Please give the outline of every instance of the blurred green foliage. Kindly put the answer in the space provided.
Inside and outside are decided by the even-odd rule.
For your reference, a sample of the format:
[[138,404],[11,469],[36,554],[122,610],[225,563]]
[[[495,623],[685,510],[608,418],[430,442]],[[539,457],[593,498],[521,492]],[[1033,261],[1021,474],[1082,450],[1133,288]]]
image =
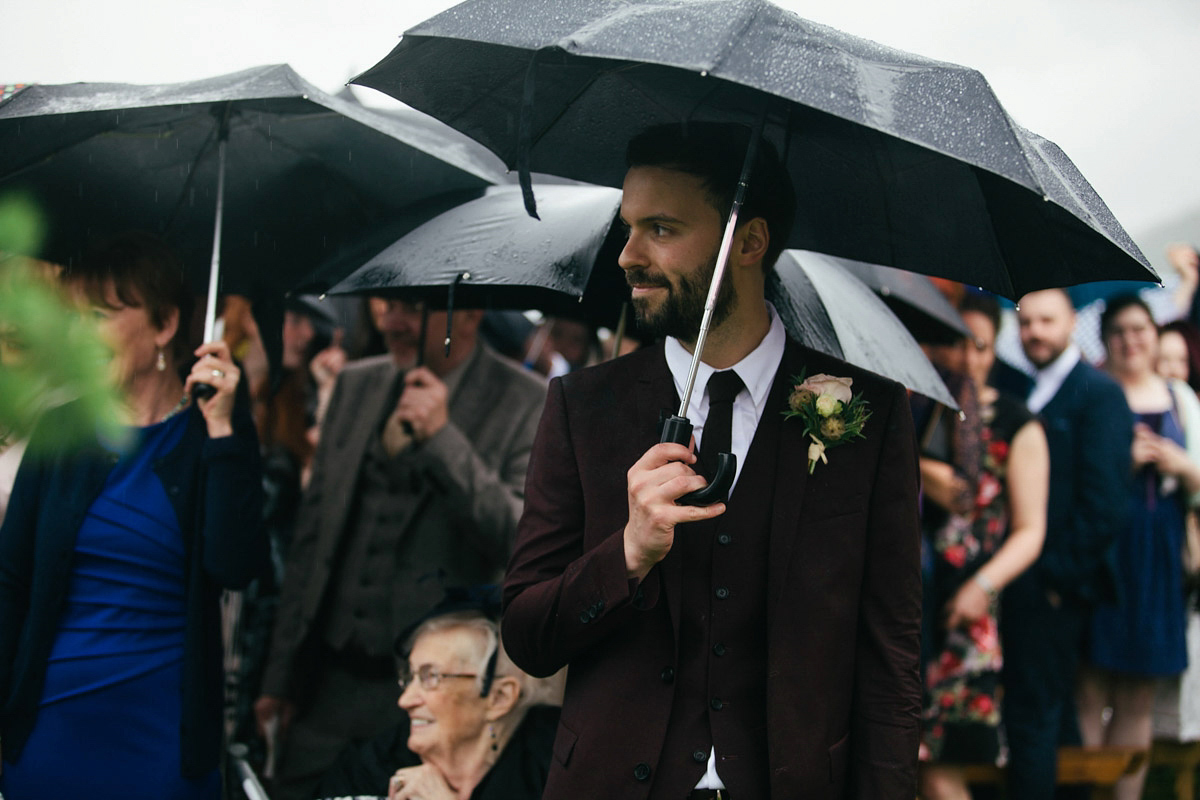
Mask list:
[[73,310],[60,292],[52,270],[45,263],[10,254],[38,252],[46,225],[36,206],[26,196],[12,195],[0,197],[0,447],[28,435],[44,409],[71,401],[72,414],[46,438],[46,443],[83,442],[100,435],[116,440],[123,429],[119,423],[120,399],[110,380],[108,368],[111,352],[102,342],[90,318]]

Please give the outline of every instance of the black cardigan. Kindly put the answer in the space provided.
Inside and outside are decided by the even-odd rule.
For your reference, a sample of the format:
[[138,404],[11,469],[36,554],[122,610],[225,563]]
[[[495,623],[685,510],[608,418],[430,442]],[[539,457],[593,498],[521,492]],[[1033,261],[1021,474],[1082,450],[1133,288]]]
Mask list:
[[[542,796],[548,772],[554,738],[556,734],[560,712],[559,707],[538,705],[530,708],[497,760],[471,795],[471,800],[538,800]],[[323,777],[314,797],[320,800],[367,796],[387,796],[389,779],[397,769],[420,765],[420,759],[407,748],[409,722],[406,716],[403,721],[388,732],[365,743],[347,748]]]
[[[257,439],[250,416],[240,406],[234,411],[234,435],[210,440],[202,414],[193,406],[180,444],[153,466],[178,517],[185,547],[186,569],[186,623],[183,670],[181,750],[183,776],[199,777],[218,765],[220,757],[223,698],[222,648],[219,599],[222,588],[245,587],[266,557],[266,541],[260,530],[262,491]],[[35,432],[18,473],[0,535],[0,728],[4,760],[15,764],[36,722],[49,654],[55,641],[68,592],[76,537],[87,511],[101,491],[117,459],[96,440],[71,448],[60,445],[53,436],[63,409],[47,411]]]

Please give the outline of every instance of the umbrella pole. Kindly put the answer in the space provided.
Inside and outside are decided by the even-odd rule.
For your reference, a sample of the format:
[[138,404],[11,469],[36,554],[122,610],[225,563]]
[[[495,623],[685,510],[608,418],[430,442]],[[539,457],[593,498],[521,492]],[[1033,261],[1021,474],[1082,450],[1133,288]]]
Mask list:
[[740,211],[744,201],[749,178],[756,156],[762,132],[761,123],[750,138],[743,167],[721,242],[713,275],[706,300],[704,311],[678,413],[679,417],[686,418],[688,407],[719,292],[725,275],[733,237],[737,227]]
[[[223,135],[218,141],[218,172],[214,229],[214,238],[204,325],[203,343],[213,342],[215,335],[217,293],[220,269],[220,256],[223,210],[225,171],[226,140]],[[196,400],[206,400],[216,394],[216,389],[210,383],[195,383],[192,392]]]
[[216,206],[213,243],[203,338],[204,344],[213,341],[214,335],[220,263],[226,156],[226,142],[223,137],[218,143],[218,175],[216,195]]

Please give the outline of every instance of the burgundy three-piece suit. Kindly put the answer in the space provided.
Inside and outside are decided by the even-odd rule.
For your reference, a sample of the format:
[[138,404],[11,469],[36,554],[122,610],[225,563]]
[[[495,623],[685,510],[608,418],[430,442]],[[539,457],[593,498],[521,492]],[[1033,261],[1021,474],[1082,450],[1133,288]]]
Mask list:
[[[672,551],[640,584],[627,578],[622,533],[628,514],[626,470],[658,441],[657,420],[679,406],[661,345],[552,382],[529,468],[524,511],[505,586],[504,640],[515,663],[542,676],[569,664],[567,691],[545,796],[549,798],[684,798],[704,773],[710,749],[716,747],[718,772],[733,798],[857,798],[909,800],[914,796],[921,694],[919,680],[920,589],[916,446],[905,392],[900,385],[789,342],[726,513],[712,521],[678,526]],[[783,418],[795,374],[853,377],[853,391],[864,395],[872,412],[863,438],[826,451],[828,460],[807,474],[808,439],[799,420]]]

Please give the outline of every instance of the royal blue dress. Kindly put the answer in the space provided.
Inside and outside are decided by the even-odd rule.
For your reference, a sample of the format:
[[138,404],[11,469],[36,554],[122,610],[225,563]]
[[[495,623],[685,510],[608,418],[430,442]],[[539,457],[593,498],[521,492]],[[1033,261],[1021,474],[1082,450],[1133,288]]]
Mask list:
[[[1116,540],[1116,572],[1120,603],[1099,605],[1094,612],[1091,628],[1091,661],[1095,666],[1122,673],[1143,676],[1168,676],[1180,674],[1187,668],[1185,598],[1182,582],[1182,545],[1184,533],[1185,491],[1177,480],[1165,481],[1151,464],[1140,469],[1134,482],[1129,528]],[[1185,438],[1174,407],[1166,412],[1136,414],[1137,420],[1183,447]]]
[[135,430],[136,446],[118,461],[77,534],[67,603],[48,663],[37,719],[18,764],[5,764],[0,786],[5,800],[44,800],[80,796],[89,800],[219,800],[221,793],[217,769],[197,781],[181,777],[182,676],[185,628],[185,552],[179,522],[153,466],[181,440],[189,415],[180,413],[163,422]]

